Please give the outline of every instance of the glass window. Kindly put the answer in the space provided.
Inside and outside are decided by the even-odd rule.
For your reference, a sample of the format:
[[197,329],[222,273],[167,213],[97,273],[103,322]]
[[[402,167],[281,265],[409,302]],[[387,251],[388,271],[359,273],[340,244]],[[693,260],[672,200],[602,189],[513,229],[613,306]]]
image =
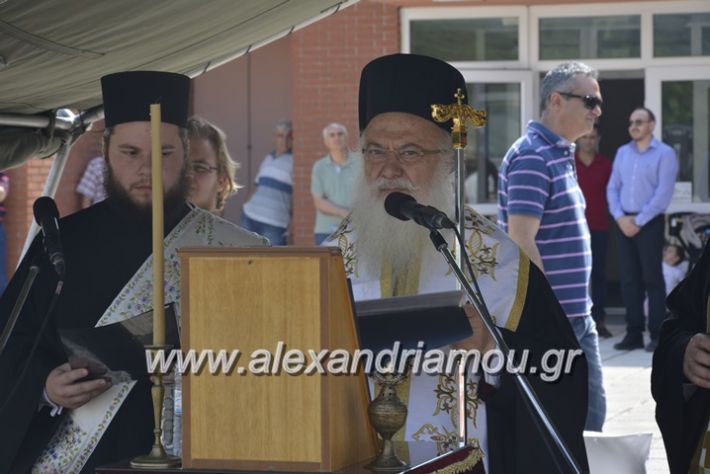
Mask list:
[[628,58],[640,58],[640,15],[630,15],[628,16],[570,17],[562,18],[543,18],[539,19],[540,43],[540,60],[579,59]]
[[434,57],[450,62],[457,61],[489,61],[518,60],[518,17],[502,18],[462,19],[432,20],[412,20],[410,24],[411,52]]
[[710,80],[698,80],[694,81],[662,81],[662,140],[675,149],[679,159],[679,173],[677,181],[691,186],[690,190],[694,201],[707,201],[710,176],[708,165],[710,154],[709,138],[710,134]]
[[690,14],[658,14],[653,16],[654,32],[654,57],[685,56],[710,56],[710,13],[692,13]]
[[[469,102],[474,108],[487,111],[488,117],[486,126],[474,129],[469,135],[469,142],[465,150],[466,166],[467,177],[465,183],[467,202],[477,203],[496,202],[498,170],[507,150],[521,134],[520,126],[521,106],[521,87],[519,83],[468,83],[467,88]],[[485,173],[478,173],[481,169],[485,169]]]

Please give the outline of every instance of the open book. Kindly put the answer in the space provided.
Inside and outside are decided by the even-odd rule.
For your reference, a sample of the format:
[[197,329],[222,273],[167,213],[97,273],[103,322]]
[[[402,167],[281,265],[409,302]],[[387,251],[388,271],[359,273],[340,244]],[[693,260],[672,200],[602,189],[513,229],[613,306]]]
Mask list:
[[[114,384],[147,376],[145,346],[152,343],[153,333],[153,312],[150,311],[120,322],[92,328],[59,328],[58,332],[71,368],[88,368],[89,374],[85,380],[102,377],[111,380]],[[166,326],[166,343],[174,348],[180,348],[179,335],[174,305],[169,303],[165,308]]]
[[472,336],[472,330],[462,306],[462,293],[458,291],[360,301],[355,303],[355,310],[360,347],[375,352],[385,349],[392,349],[395,342],[399,341],[401,349],[415,349],[420,340],[424,342],[426,350],[442,347]]

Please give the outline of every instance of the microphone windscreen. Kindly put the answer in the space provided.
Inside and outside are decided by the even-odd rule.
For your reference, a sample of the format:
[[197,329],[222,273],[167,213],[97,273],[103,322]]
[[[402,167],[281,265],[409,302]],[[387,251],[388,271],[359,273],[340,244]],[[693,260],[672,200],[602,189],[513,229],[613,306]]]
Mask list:
[[44,196],[39,198],[34,202],[33,206],[33,210],[34,216],[39,225],[41,218],[53,218],[58,219],[59,215],[57,207],[55,202],[52,198],[47,196]]
[[386,197],[384,205],[386,212],[390,215],[396,218],[404,221],[409,220],[409,217],[402,213],[402,206],[408,203],[416,203],[416,200],[411,196],[407,194],[399,192],[393,192]]

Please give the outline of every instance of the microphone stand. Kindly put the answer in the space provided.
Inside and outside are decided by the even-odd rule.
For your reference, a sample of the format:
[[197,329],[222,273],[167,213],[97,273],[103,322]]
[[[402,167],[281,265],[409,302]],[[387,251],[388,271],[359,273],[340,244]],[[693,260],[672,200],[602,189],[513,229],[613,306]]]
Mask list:
[[[446,241],[438,230],[430,228],[430,238],[435,247],[444,257],[480,315],[486,328],[493,338],[500,349],[506,356],[506,360],[510,353],[510,349],[493,322],[477,283],[474,274],[470,275],[476,288],[475,292],[471,286],[450,250]],[[581,474],[581,470],[566,444],[559,434],[557,430],[526,377],[518,371],[514,371],[513,377],[529,410],[534,414],[533,418],[542,436],[547,433],[554,443],[570,469],[576,474]],[[563,472],[560,465],[559,460],[552,448],[548,446],[559,472]]]
[[8,342],[17,320],[31,288],[36,277],[39,272],[39,266],[32,264],[29,269],[28,273],[25,278],[21,289],[11,313],[0,337],[0,354],[1,356]]

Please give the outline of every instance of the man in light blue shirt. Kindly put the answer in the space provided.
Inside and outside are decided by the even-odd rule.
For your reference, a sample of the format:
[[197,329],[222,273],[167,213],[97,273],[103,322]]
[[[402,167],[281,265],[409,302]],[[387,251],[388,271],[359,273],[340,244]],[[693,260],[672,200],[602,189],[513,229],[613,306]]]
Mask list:
[[338,228],[343,219],[348,216],[351,210],[353,190],[359,158],[357,154],[349,151],[347,129],[340,123],[331,123],[324,128],[323,133],[324,143],[329,152],[326,156],[316,162],[312,168],[311,185],[311,192],[316,210],[316,218],[314,232],[316,245],[319,245]]
[[630,350],[643,347],[644,313],[642,304],[647,293],[649,301],[649,316],[648,327],[651,339],[645,350],[652,352],[657,346],[660,326],[665,316],[665,286],[662,271],[662,256],[664,240],[664,213],[670,203],[678,170],[678,162],[675,151],[669,146],[654,138],[655,117],[652,111],[642,106],[632,111],[629,122],[629,131],[632,141],[618,149],[614,162],[612,174],[606,190],[610,212],[618,224],[617,240],[619,247],[619,260],[623,299],[626,310],[627,332],[625,338],[614,346],[617,350]]

